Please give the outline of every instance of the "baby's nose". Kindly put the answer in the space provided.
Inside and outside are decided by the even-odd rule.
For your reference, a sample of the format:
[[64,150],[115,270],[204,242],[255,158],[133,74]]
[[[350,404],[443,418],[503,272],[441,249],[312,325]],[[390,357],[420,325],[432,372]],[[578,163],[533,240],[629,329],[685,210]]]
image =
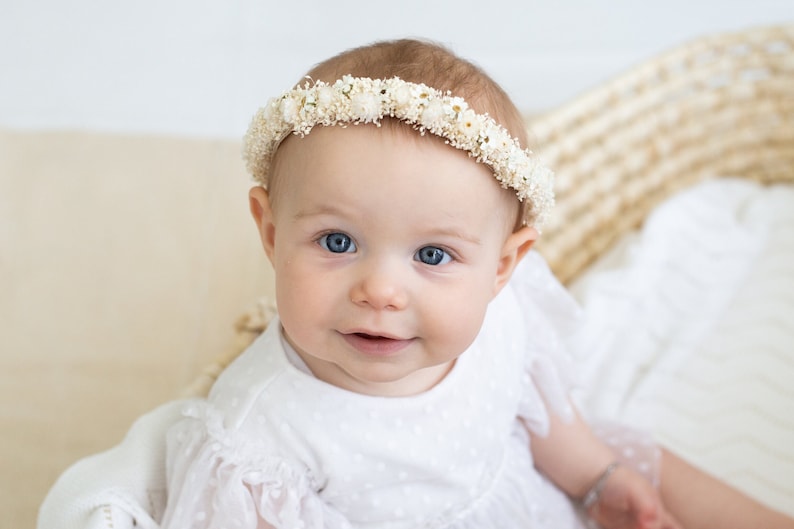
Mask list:
[[373,263],[363,269],[361,275],[351,290],[351,300],[358,305],[366,305],[377,310],[401,310],[406,307],[408,299],[407,291],[404,283],[405,277],[395,266],[384,263]]

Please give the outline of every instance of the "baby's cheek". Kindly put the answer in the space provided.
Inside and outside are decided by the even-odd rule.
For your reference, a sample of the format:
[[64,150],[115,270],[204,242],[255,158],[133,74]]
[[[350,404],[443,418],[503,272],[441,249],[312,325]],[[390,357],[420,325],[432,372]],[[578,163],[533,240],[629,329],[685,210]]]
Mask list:
[[479,332],[484,319],[485,310],[481,305],[470,298],[458,300],[453,307],[439,310],[433,326],[437,334],[438,339],[448,343],[450,351],[455,351],[459,354],[469,347]]

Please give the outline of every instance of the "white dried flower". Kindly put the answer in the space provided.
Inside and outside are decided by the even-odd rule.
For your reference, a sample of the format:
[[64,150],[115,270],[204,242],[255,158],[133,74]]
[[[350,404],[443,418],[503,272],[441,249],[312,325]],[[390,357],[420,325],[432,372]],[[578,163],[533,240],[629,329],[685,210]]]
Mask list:
[[351,111],[353,115],[358,120],[364,123],[376,122],[382,116],[381,111],[381,102],[379,96],[376,94],[366,93],[355,93],[350,96]]
[[468,109],[461,113],[457,123],[457,128],[459,132],[469,139],[472,140],[479,136],[481,129],[481,123],[477,114],[472,109]]
[[298,114],[298,104],[294,97],[285,97],[281,102],[279,110],[282,119],[287,122],[295,122]]
[[442,101],[437,99],[426,100],[421,116],[421,124],[430,129],[442,126],[445,113],[444,105]]
[[317,102],[318,112],[322,111],[330,107],[334,100],[334,95],[335,93],[332,87],[326,86],[320,86],[316,91],[316,98]]
[[411,102],[412,98],[411,87],[405,84],[400,84],[389,91],[394,101],[394,104],[398,107],[403,107],[408,106]]

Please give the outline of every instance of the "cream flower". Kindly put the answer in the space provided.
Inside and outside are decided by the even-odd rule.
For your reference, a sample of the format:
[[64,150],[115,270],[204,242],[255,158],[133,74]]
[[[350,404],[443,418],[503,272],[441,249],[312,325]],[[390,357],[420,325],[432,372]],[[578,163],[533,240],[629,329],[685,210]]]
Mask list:
[[424,109],[421,115],[421,124],[430,129],[441,126],[445,113],[444,105],[442,101],[438,99],[429,99],[425,104]]
[[282,119],[287,122],[294,122],[298,115],[298,109],[299,111],[298,102],[292,97],[285,97],[281,102],[279,109]]
[[316,99],[318,110],[326,109],[331,106],[334,99],[334,91],[331,87],[327,86],[320,86],[316,91]]
[[472,139],[476,138],[479,136],[481,129],[481,124],[477,114],[473,110],[469,109],[460,114],[457,124],[458,131],[467,138]]
[[411,92],[411,87],[405,84],[400,84],[390,90],[390,94],[394,102],[395,106],[400,107],[405,107],[411,104],[411,101],[413,96]]
[[381,105],[381,101],[377,94],[368,93],[355,93],[350,96],[351,111],[353,115],[358,120],[365,123],[375,122],[382,116]]
[[459,97],[449,97],[449,107],[452,113],[456,115],[460,115],[468,110],[468,105],[465,100]]

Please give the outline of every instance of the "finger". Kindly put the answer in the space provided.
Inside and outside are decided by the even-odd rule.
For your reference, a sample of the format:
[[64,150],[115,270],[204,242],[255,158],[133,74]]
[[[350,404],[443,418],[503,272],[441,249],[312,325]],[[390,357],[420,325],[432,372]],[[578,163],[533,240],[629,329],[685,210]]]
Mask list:
[[640,529],[667,529],[664,524],[666,520],[661,516],[659,516],[658,511],[655,507],[644,512],[640,511],[637,517]]
[[663,523],[661,527],[663,529],[683,529],[683,526],[671,515],[665,511],[663,518]]
[[656,497],[651,495],[634,495],[632,509],[636,515],[637,525],[640,529],[664,529],[664,510],[660,505]]

